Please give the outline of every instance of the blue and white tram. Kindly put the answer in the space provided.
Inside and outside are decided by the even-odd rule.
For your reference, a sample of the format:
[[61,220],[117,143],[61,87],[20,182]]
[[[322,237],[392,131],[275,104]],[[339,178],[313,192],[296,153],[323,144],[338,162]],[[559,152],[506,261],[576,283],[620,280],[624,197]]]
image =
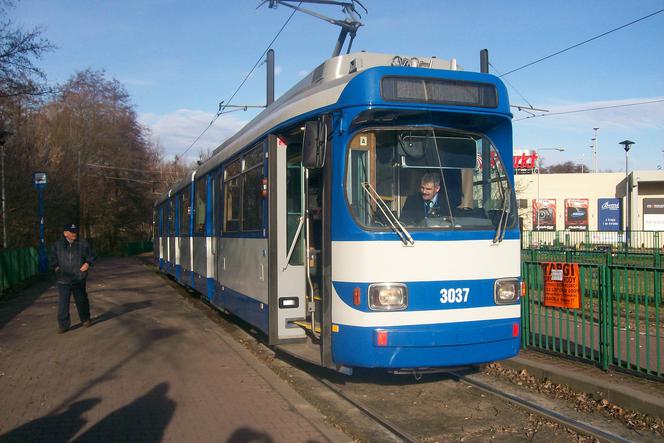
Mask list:
[[[344,370],[355,367],[412,369],[476,364],[511,357],[518,353],[520,332],[520,283],[519,234],[513,181],[511,113],[504,83],[492,75],[457,70],[455,61],[404,58],[363,52],[337,56],[326,61],[222,145],[209,160],[169,191],[155,206],[157,238],[155,256],[161,270],[205,295],[213,305],[239,316],[266,334],[270,344],[326,367]],[[437,190],[435,211],[421,206],[421,217],[406,217],[404,206],[409,197],[417,199],[425,174]],[[412,60],[409,66],[397,66],[402,59]]]

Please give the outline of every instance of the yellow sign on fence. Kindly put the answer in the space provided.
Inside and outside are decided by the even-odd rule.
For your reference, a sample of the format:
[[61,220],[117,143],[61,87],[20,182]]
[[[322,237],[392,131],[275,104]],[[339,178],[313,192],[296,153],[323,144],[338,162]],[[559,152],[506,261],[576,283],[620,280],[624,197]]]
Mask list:
[[544,306],[576,309],[580,309],[580,298],[579,265],[575,263],[546,262],[542,264],[544,277]]

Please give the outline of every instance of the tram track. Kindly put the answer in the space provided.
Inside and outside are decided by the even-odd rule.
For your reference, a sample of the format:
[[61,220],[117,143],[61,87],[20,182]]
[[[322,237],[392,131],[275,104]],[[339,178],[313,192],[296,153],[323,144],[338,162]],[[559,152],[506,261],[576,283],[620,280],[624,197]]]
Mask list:
[[418,443],[421,441],[394,423],[382,416],[372,408],[353,398],[342,390],[326,379],[314,376],[317,381],[326,387],[344,400],[348,402],[374,422],[385,429],[388,432],[392,434],[397,438],[406,443]]
[[538,415],[568,428],[580,434],[594,438],[602,442],[619,443],[628,443],[632,441],[613,433],[606,431],[588,423],[573,418],[551,409],[538,404],[475,379],[455,372],[448,373],[457,380],[472,386],[484,392],[500,398]]
[[[485,393],[506,401],[540,417],[565,427],[579,434],[595,439],[600,442],[615,443],[628,443],[634,441],[605,430],[586,422],[579,420],[560,412],[501,389],[457,372],[445,372],[453,379],[471,386]],[[418,443],[423,440],[416,437],[411,433],[383,416],[380,412],[358,400],[338,387],[332,382],[320,376],[308,374],[342,399],[349,403],[374,422],[401,441],[409,443]]]

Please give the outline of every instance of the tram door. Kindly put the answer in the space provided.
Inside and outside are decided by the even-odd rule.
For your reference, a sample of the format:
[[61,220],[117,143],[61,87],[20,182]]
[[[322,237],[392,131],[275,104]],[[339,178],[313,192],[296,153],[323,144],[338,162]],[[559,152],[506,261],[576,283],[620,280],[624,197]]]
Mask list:
[[324,194],[325,168],[315,168],[307,169],[302,166],[303,134],[302,127],[299,125],[290,131],[279,135],[273,144],[276,157],[270,164],[275,166],[272,170],[277,172],[276,188],[277,194],[276,204],[271,204],[271,212],[279,223],[276,248],[278,259],[277,297],[270,299],[278,302],[279,331],[278,336],[280,341],[286,338],[299,337],[305,338],[312,354],[303,357],[318,364],[325,363],[327,335],[323,304],[326,284],[323,277],[325,251],[324,232],[325,202]]
[[295,127],[292,131],[269,137],[268,159],[269,165],[268,171],[269,179],[268,199],[269,205],[269,245],[270,256],[269,272],[270,342],[274,344],[306,339],[307,307],[305,271],[304,212],[304,202],[303,183],[304,171],[301,166],[301,135]]
[[179,235],[178,239],[179,245],[179,257],[178,262],[181,267],[181,275],[177,275],[179,279],[183,279],[184,283],[190,286],[191,282],[190,274],[192,270],[191,257],[191,234],[190,230],[192,209],[191,204],[191,185],[189,185],[177,195],[179,208],[178,216],[179,220]]

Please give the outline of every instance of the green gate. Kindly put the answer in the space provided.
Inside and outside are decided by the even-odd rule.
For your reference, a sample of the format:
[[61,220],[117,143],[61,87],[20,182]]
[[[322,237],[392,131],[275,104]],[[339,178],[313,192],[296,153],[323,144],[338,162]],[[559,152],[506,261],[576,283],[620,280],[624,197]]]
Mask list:
[[[663,330],[664,326],[661,305],[664,276],[660,254],[651,254],[652,260],[647,264],[639,257],[629,259],[617,257],[613,254],[604,254],[604,259],[594,256],[585,257],[590,263],[584,263],[581,257],[564,252],[556,254],[549,250],[546,254],[534,254],[530,251],[524,251],[525,258],[522,262],[522,274],[526,287],[526,294],[522,301],[522,346],[539,349],[591,362],[604,369],[615,367],[664,380],[661,358],[664,349]],[[543,263],[556,261],[579,264],[580,308],[575,309],[544,306],[544,282]]]

